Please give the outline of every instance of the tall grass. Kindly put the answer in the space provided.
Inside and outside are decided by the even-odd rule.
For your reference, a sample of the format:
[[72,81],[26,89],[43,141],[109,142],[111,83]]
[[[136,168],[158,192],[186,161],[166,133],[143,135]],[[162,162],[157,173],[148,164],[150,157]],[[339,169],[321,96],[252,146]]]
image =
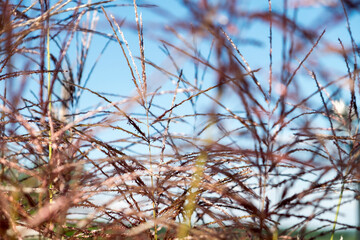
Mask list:
[[[292,1],[256,3],[249,1],[177,1],[185,15],[180,15],[165,3],[148,4],[138,1],[123,3],[116,1],[1,1],[0,38],[1,133],[0,239],[143,239],[314,239],[345,230],[359,230],[349,220],[339,217],[345,213],[345,205],[358,200],[359,158],[357,98],[359,94],[359,72],[357,62],[360,55],[352,19],[358,15],[360,4],[351,0],[329,1],[327,6],[319,6],[316,1]],[[305,7],[319,7],[327,12],[315,11],[314,19],[303,19]],[[110,69],[101,63],[118,62],[119,69]],[[110,92],[102,91],[109,85]]]

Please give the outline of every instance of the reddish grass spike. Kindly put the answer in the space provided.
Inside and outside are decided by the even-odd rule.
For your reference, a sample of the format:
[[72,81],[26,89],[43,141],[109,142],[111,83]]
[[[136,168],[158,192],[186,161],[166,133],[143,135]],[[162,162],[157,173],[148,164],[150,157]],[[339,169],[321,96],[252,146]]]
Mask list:
[[[286,82],[285,86],[287,89],[293,80],[298,71],[307,59],[311,54],[312,52],[318,44],[325,33],[326,30],[324,29],[322,33],[320,35],[315,43],[312,47],[308,52],[301,62],[299,64],[295,70],[293,72],[289,79]],[[277,108],[280,102],[284,100],[284,96],[281,96],[276,103],[275,107],[273,108],[272,113],[273,114]]]
[[250,66],[244,57],[241,53],[240,51],[229,36],[223,29],[221,29],[222,33],[226,36],[227,39],[240,56],[242,60],[245,64],[246,66],[245,70],[247,71],[248,75],[250,75],[253,80],[253,81],[263,95],[266,102],[269,100],[262,88],[261,85],[255,76],[254,72],[251,70]]
[[[124,48],[122,43],[119,38],[114,28],[112,23],[109,18],[103,6],[101,6],[102,10],[104,13],[112,29],[119,44],[121,48],[123,54],[126,60],[127,64],[128,67],[132,76],[132,80],[139,94],[139,96],[143,96],[142,93],[142,92],[136,80],[136,78],[133,69],[127,56]],[[119,26],[116,22],[114,18],[113,20],[114,22],[118,28],[119,32],[122,34],[122,33]]]
[[272,85],[273,69],[272,71],[273,63],[273,56],[272,58],[273,44],[272,27],[272,5],[271,0],[268,0],[269,8],[270,19],[269,24],[269,94],[268,92],[269,98],[269,102],[271,99]]

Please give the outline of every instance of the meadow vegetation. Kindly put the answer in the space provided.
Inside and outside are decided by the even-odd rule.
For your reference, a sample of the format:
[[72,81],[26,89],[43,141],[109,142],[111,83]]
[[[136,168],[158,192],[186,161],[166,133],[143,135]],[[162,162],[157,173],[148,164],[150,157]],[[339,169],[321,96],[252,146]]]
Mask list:
[[[178,0],[171,4],[159,1],[65,0],[48,1],[0,0],[0,7],[0,215],[0,239],[324,239],[339,239],[339,233],[360,230],[351,220],[344,218],[344,204],[355,204],[359,198],[359,118],[357,104],[360,82],[358,64],[360,54],[358,28],[352,19],[359,19],[360,2],[353,0],[323,1],[264,1]],[[110,51],[113,64],[108,68],[102,64]]]

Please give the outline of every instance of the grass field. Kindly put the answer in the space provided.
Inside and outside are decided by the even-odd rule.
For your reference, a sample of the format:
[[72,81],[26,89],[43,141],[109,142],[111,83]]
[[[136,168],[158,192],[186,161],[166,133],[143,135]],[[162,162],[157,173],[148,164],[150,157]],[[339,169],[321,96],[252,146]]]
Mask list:
[[[343,229],[356,229],[356,211],[349,211],[344,208],[359,201],[360,157],[359,108],[360,91],[359,42],[360,2],[353,0],[324,1],[184,0],[169,1],[113,0],[56,0],[46,1],[0,0],[0,239],[28,239],[24,229],[30,229],[40,239],[256,239],[356,239],[353,233],[339,231]],[[319,225],[319,229],[341,229],[334,234],[307,233],[307,227]],[[284,224],[282,236],[275,231]]]

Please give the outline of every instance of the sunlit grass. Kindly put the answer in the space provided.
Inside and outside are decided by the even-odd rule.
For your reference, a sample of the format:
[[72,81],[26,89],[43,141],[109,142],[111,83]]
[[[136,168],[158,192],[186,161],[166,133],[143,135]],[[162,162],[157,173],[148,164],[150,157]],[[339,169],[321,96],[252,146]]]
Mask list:
[[[319,15],[328,24],[318,23],[306,26],[294,6],[284,0],[281,6],[269,0],[266,8],[248,8],[239,1],[184,1],[180,4],[187,12],[187,16],[176,16],[176,10],[137,1],[122,3],[109,1],[81,2],[60,0],[53,2],[42,1],[1,3],[0,33],[1,109],[0,236],[6,239],[243,239],[355,239],[354,226],[339,216],[345,215],[342,205],[357,202],[359,171],[357,160],[359,154],[357,97],[359,90],[359,79],[357,46],[352,34],[349,16],[359,11],[348,2],[339,1],[345,11],[341,14],[333,7],[328,7],[326,15]],[[109,51],[113,60],[121,70],[120,76],[95,68]],[[329,53],[338,57],[345,68],[340,75],[317,60],[327,57]],[[346,23],[350,41],[338,39],[335,45],[329,32],[340,23]],[[113,75],[117,82],[111,86],[114,92],[103,92],[103,87]],[[123,11],[131,12],[133,18],[123,17]],[[154,14],[163,20],[152,19],[148,13]],[[35,236],[25,236],[26,230],[31,231]]]

